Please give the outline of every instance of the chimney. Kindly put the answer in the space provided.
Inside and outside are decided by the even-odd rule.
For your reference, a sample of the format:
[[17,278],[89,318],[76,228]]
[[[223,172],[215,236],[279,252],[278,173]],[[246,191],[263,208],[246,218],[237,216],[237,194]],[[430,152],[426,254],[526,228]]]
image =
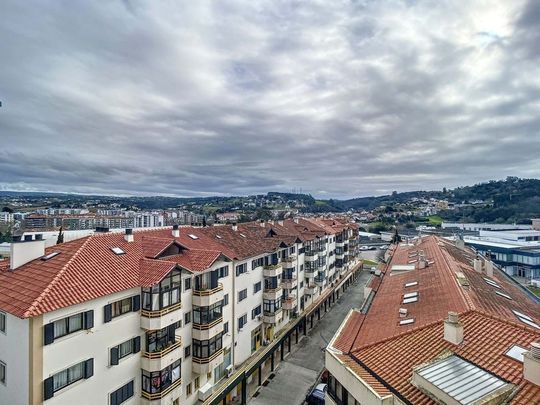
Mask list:
[[233,231],[237,231],[238,229],[237,223],[235,221],[232,225],[232,229]]
[[427,261],[424,254],[420,253],[419,255],[418,264],[418,269],[422,269],[426,268],[427,264]]
[[463,250],[465,249],[465,243],[461,235],[459,236],[458,236],[455,242],[455,245],[458,249]]
[[173,224],[172,232],[172,236],[176,238],[180,237],[180,234],[179,227],[176,223],[174,226]]
[[448,314],[448,319],[444,321],[444,339],[449,342],[453,344],[458,345],[462,343],[464,334],[463,326],[459,321],[458,312],[449,311]]
[[279,220],[278,223],[278,225],[283,226],[284,225],[284,221],[283,220]]
[[482,273],[482,261],[478,255],[477,256],[474,260],[473,263],[474,270],[479,273]]
[[133,242],[134,240],[134,236],[131,228],[126,228],[125,231],[124,239],[128,242]]
[[400,318],[405,318],[407,315],[408,310],[405,308],[400,308],[399,310],[399,314]]
[[296,217],[293,219],[294,223],[298,224],[299,222],[299,218]]
[[265,227],[265,223],[264,220],[261,219],[259,223],[260,223],[260,226],[264,228]]
[[532,342],[531,346],[529,351],[524,353],[523,358],[524,361],[523,364],[524,379],[529,381],[538,386],[540,386],[540,343],[536,342]]
[[494,265],[491,259],[487,259],[487,257],[485,261],[485,266],[486,274],[488,277],[493,278],[494,269]]
[[10,270],[12,271],[25,264],[40,257],[44,256],[45,252],[45,241],[37,238],[33,240],[31,235],[26,235],[23,242],[19,237],[14,237],[10,247]]

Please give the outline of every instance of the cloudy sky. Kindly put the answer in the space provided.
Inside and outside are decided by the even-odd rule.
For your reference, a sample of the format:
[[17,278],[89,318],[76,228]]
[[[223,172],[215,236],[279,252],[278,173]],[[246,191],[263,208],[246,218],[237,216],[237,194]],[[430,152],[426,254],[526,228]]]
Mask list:
[[514,176],[540,178],[540,1],[489,0],[227,1],[5,1],[0,2],[0,189],[120,194],[231,195],[299,189],[320,197],[350,197],[420,189],[437,189]]

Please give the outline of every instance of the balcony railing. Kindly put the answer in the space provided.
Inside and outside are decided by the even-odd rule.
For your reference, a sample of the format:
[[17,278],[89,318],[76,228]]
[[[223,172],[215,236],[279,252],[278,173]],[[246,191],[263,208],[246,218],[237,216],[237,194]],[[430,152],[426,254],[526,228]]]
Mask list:
[[289,263],[294,262],[296,259],[296,255],[290,255],[290,256],[283,258],[282,257],[282,262]]
[[194,289],[193,291],[193,295],[198,296],[209,296],[223,290],[223,285],[220,283],[217,284],[219,285],[215,288],[211,289],[198,289],[200,290]]
[[193,323],[193,328],[199,330],[206,330],[210,329],[215,326],[218,325],[223,322],[223,317],[221,317],[208,324],[199,324]]
[[269,270],[273,270],[278,268],[282,266],[281,263],[276,263],[278,264],[271,264],[265,265],[264,264],[263,269]]
[[158,318],[176,310],[181,309],[182,305],[181,301],[179,303],[163,309],[161,310],[148,310],[142,309],[141,312],[141,316],[148,318]]
[[160,392],[156,393],[149,393],[143,390],[142,393],[142,397],[147,399],[150,400],[155,400],[160,399],[164,397],[174,390],[176,388],[180,386],[182,382],[182,379],[180,378],[164,390]]
[[213,360],[220,356],[223,352],[223,348],[217,351],[209,357],[207,358],[198,358],[193,356],[192,361],[198,364],[205,364],[209,363]]
[[175,341],[173,344],[166,348],[160,351],[156,352],[144,352],[143,351],[142,356],[149,359],[159,359],[164,357],[176,349],[182,346],[182,340],[181,336],[176,335],[178,336],[175,336]]

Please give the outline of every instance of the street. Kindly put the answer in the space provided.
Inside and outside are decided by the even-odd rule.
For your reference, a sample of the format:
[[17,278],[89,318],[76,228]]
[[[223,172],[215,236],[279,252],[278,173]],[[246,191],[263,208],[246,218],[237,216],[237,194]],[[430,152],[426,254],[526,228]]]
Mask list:
[[314,327],[298,344],[294,345],[291,352],[275,371],[275,377],[269,381],[269,385],[260,387],[258,395],[249,402],[254,405],[297,404],[302,404],[309,390],[317,382],[317,378],[324,368],[324,350],[350,309],[354,307],[359,307],[363,300],[363,289],[370,275],[368,271],[363,271],[357,280],[336,302]]

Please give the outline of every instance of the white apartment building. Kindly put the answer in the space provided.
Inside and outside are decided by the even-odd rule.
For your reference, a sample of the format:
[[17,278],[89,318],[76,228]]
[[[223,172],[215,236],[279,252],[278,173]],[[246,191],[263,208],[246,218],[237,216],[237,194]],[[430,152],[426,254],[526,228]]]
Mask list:
[[[193,404],[208,397],[220,380],[246,361],[337,279],[338,272],[345,274],[347,254],[331,255],[342,242],[336,242],[336,233],[354,240],[355,227],[335,223],[336,232],[302,219],[282,222],[199,228],[190,227],[92,235],[47,248],[38,234],[32,240],[12,243],[9,264],[0,265],[0,404],[20,405],[31,404]],[[340,265],[328,268],[341,257]]]

